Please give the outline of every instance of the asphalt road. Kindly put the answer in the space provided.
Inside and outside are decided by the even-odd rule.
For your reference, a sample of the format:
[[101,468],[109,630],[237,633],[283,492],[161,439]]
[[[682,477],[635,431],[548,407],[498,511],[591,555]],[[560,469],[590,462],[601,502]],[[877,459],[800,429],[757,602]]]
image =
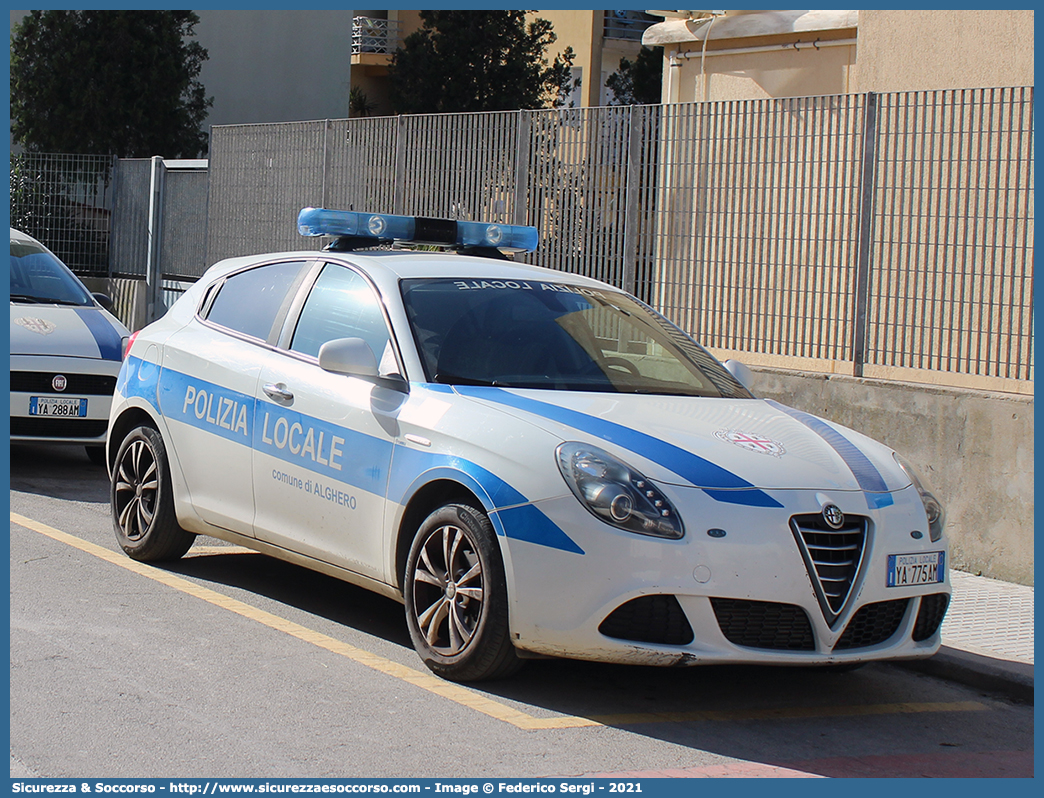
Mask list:
[[621,774],[711,776],[1032,776],[1033,708],[897,667],[877,664],[849,673],[794,668],[720,667],[657,669],[536,660],[510,681],[467,687],[445,683],[428,674],[411,648],[400,605],[344,583],[203,537],[185,559],[163,569],[134,563],[119,551],[110,526],[107,476],[78,448],[11,446],[11,775],[22,777],[505,777]]

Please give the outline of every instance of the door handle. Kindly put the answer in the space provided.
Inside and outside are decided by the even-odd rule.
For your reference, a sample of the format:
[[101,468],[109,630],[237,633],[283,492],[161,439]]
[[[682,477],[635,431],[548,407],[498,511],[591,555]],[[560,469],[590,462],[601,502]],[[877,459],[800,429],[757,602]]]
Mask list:
[[293,392],[288,389],[284,383],[270,383],[263,386],[263,391],[271,398],[280,401],[289,402],[293,400],[294,396]]

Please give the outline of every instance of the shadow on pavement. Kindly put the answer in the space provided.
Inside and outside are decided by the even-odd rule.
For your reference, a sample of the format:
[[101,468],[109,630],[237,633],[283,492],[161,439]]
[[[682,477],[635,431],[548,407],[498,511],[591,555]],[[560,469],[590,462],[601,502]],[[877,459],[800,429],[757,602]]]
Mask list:
[[10,448],[10,490],[46,496],[71,501],[108,504],[109,498],[109,479],[104,466],[94,464],[89,460],[84,447],[80,445],[26,444],[11,443]]
[[[1004,737],[1020,722],[1006,716],[1005,705],[961,688],[885,664],[873,664],[849,673],[826,669],[740,665],[658,668],[548,659],[530,661],[520,673],[508,680],[468,685],[475,691],[519,711],[538,717],[574,716],[677,745],[747,761],[832,777],[941,775],[967,752],[966,770],[992,776],[1026,776],[1032,773],[1032,758],[1019,751],[991,749],[989,740]],[[214,583],[242,589],[400,646],[408,666],[425,671],[413,653],[400,604],[327,576],[258,554],[206,553],[166,565],[166,570]],[[938,709],[916,709],[933,703]]]

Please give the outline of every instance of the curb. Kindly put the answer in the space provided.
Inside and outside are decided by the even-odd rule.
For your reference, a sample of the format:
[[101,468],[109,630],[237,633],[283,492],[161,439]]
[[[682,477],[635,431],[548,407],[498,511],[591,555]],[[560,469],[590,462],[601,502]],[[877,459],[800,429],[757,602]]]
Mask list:
[[1034,666],[1031,664],[1000,659],[944,646],[934,656],[923,660],[896,661],[891,664],[976,688],[1000,693],[1019,703],[1034,704]]

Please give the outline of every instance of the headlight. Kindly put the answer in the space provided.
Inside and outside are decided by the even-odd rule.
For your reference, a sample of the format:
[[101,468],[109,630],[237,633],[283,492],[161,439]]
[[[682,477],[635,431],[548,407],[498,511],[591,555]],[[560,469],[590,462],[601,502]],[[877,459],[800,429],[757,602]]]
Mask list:
[[601,520],[615,527],[640,534],[676,539],[685,535],[681,518],[663,493],[640,473],[600,448],[576,442],[565,442],[556,449],[558,467],[571,490],[584,507]]
[[926,512],[929,527],[928,531],[930,540],[935,542],[941,539],[945,522],[945,511],[941,503],[927,487],[912,466],[896,453],[893,453],[895,460],[910,479],[920,496]]

